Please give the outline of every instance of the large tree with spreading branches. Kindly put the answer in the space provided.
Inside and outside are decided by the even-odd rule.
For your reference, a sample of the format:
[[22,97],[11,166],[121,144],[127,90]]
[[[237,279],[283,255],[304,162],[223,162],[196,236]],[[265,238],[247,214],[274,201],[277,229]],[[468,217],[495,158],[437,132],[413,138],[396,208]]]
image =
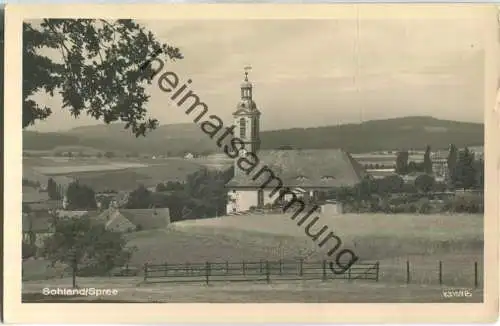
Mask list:
[[83,113],[108,124],[115,121],[124,122],[127,129],[131,129],[136,136],[140,136],[157,127],[158,121],[148,115],[145,105],[149,99],[145,88],[146,84],[151,83],[152,69],[148,66],[144,69],[139,68],[155,54],[161,53],[164,60],[183,59],[179,49],[167,44],[160,43],[151,31],[129,19],[110,20],[96,19],[44,19],[42,20],[23,23],[23,128],[45,119],[51,115],[53,108],[38,104],[32,97],[39,92],[44,92],[52,96],[58,92],[61,96],[63,109],[67,109],[75,118]]

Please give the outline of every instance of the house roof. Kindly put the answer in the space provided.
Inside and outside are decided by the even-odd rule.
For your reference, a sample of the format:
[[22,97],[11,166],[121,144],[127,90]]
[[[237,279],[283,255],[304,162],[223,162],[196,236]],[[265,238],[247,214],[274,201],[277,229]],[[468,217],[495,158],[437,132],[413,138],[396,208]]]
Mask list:
[[131,228],[135,229],[136,225],[131,222],[121,214],[119,214],[121,213],[117,211],[112,214],[112,218],[108,221],[106,222],[105,227],[108,228],[118,228],[122,230],[126,230]]
[[29,203],[27,204],[30,210],[33,211],[47,211],[53,209],[55,209],[62,206],[62,205],[61,201],[55,200],[50,200],[46,201],[37,203]]
[[59,216],[65,218],[79,218],[85,216],[93,216],[97,215],[97,212],[96,211],[76,210],[57,210],[58,217]]
[[167,208],[155,209],[119,209],[119,212],[126,218],[135,225],[138,226],[140,225],[143,230],[163,228],[167,226],[169,217],[169,209]]
[[46,201],[50,200],[47,192],[40,192],[39,190],[32,187],[22,187],[22,202],[30,204],[31,203],[38,203]]
[[[282,180],[284,187],[321,188],[327,188],[345,186],[352,186],[360,182],[366,175],[364,168],[348,153],[340,149],[318,150],[311,150],[284,150],[260,151],[257,155],[261,163],[248,176],[237,167],[234,178],[226,185],[230,188],[246,187],[250,188],[259,187],[269,178],[269,173],[263,173],[254,181],[252,179],[263,166],[267,165],[274,174]],[[276,186],[276,182],[268,184],[271,189]]]
[[34,215],[29,216],[23,214],[23,219],[22,228],[23,232],[29,232],[40,233],[49,232],[53,230],[53,228],[52,224],[53,220],[52,217],[47,216],[43,217],[33,216]]

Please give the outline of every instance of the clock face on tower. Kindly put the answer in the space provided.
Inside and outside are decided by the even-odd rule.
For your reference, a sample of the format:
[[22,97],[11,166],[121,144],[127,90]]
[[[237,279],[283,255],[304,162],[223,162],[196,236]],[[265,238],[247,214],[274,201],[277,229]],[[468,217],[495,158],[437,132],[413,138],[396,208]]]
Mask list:
[[247,155],[247,151],[243,148],[239,150],[239,157],[246,157]]

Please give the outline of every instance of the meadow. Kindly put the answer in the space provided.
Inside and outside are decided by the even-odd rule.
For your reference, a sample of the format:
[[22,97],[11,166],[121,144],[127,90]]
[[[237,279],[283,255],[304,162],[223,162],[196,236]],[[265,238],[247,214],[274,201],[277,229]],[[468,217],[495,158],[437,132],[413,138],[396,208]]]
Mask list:
[[166,158],[162,159],[142,158],[80,158],[52,157],[24,157],[23,162],[23,178],[44,183],[51,176],[64,176],[78,179],[80,183],[88,185],[96,191],[112,190],[127,191],[132,191],[140,184],[150,187],[155,187],[159,182],[176,181],[183,182],[189,174],[193,173],[205,167],[211,169],[223,169],[229,166],[227,162],[220,162],[209,159],[196,159],[188,160],[180,158]]
[[[205,286],[198,284],[180,292],[172,297],[167,290],[175,286],[171,284],[140,286],[144,293],[163,293],[173,301],[192,300],[198,302],[205,300],[212,302],[251,300],[262,302],[280,301],[285,302],[306,302],[310,301],[325,302],[417,302],[442,300],[438,278],[438,262],[443,261],[443,287],[474,288],[474,261],[479,263],[480,289],[482,285],[483,235],[483,215],[412,215],[346,214],[338,216],[323,216],[319,221],[331,228],[343,241],[343,248],[350,248],[364,261],[380,261],[380,283],[357,281],[348,284],[341,280],[329,281],[327,285],[320,286],[312,281],[284,284],[280,282],[271,285],[250,283],[232,285],[224,284]],[[141,269],[144,263],[162,264],[166,263],[227,262],[270,260],[295,260],[303,257],[307,261],[318,261],[326,258],[325,252],[319,251],[316,244],[306,236],[302,227],[298,227],[287,215],[243,215],[172,223],[167,229],[144,231],[128,234],[128,245],[137,247],[138,251],[131,257],[130,266]],[[26,268],[26,289],[46,284],[57,284],[69,281],[66,277],[61,279],[57,278],[42,281],[43,275],[34,276],[34,269],[30,268],[32,277]],[[116,278],[92,278],[93,282],[117,282],[129,290],[142,280],[138,278],[126,284]],[[406,260],[411,261],[411,284],[406,284]],[[324,291],[325,287],[335,289],[334,293]],[[81,278],[85,283],[92,279]],[[476,293],[483,293],[477,288]],[[474,300],[481,300],[476,295]],[[55,278],[58,273],[52,272]],[[282,289],[275,292],[271,289]]]

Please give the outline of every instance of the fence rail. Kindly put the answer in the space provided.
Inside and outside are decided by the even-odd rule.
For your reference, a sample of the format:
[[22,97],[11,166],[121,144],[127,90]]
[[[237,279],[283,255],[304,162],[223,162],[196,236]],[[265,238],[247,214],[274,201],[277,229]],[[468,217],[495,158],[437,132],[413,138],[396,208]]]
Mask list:
[[273,280],[316,280],[320,279],[324,281],[335,279],[358,280],[369,280],[378,282],[379,278],[379,262],[363,263],[359,263],[352,266],[346,271],[340,274],[336,274],[331,271],[327,261],[313,262],[300,261],[284,261],[234,262],[216,263],[212,262],[198,263],[172,264],[144,264],[144,281],[149,283],[164,282],[203,282],[207,283],[221,281],[225,282],[230,281],[251,282],[264,281],[269,283]]

